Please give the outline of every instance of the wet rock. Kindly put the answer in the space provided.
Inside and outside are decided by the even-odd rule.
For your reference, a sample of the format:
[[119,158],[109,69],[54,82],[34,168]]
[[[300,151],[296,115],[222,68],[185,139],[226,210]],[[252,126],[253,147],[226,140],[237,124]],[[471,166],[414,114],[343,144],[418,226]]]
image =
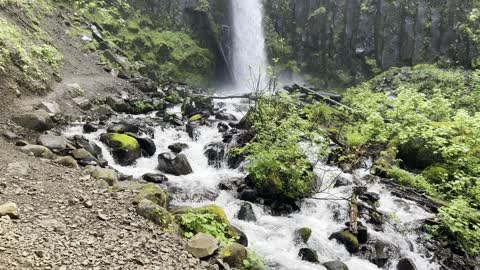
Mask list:
[[88,134],[89,133],[96,132],[98,129],[99,128],[95,125],[91,123],[87,123],[83,125],[83,131]]
[[154,155],[156,151],[156,147],[155,143],[152,139],[148,138],[142,138],[136,137],[137,140],[140,145],[141,151],[142,149],[143,156],[148,157],[150,157]]
[[53,127],[53,123],[51,119],[49,114],[46,111],[42,110],[38,110],[31,113],[26,113],[14,116],[11,120],[20,126],[25,128],[37,131],[45,131],[50,129]]
[[192,140],[197,141],[199,135],[198,126],[201,124],[197,122],[192,122],[194,123],[188,123],[186,126],[186,131],[189,136]]
[[93,110],[96,114],[96,115],[101,121],[105,121],[106,120],[110,117],[116,113],[107,105],[97,105],[99,106],[95,106]]
[[218,187],[220,190],[224,190],[231,191],[243,184],[243,182],[244,182],[242,178],[235,178],[231,179],[227,179],[223,180],[219,183]]
[[126,122],[120,122],[122,123],[117,123],[113,125],[111,125],[107,128],[107,132],[110,133],[119,133],[123,134],[124,133],[128,133],[137,134],[140,130],[138,126],[134,124]]
[[164,208],[147,199],[143,199],[137,204],[136,209],[138,214],[150,220],[156,224],[164,228],[168,228],[172,225],[173,221],[173,216]]
[[245,189],[239,194],[239,198],[242,200],[250,202],[254,202],[253,203],[257,201],[258,197],[259,196],[257,191],[253,189]]
[[148,174],[144,174],[142,177],[145,181],[153,183],[162,183],[168,181],[168,179],[165,175],[161,174],[153,173],[146,173]]
[[409,258],[404,258],[400,259],[396,267],[397,270],[417,270],[417,268],[413,261]]
[[343,263],[344,262],[338,261],[331,261],[323,264],[324,267],[328,270],[349,270],[348,266]]
[[140,145],[137,140],[133,137],[124,134],[114,133],[101,134],[100,141],[104,143],[111,148],[112,155],[116,162],[123,166],[128,166],[133,164],[141,155]]
[[399,254],[400,250],[394,244],[380,240],[373,240],[362,246],[361,255],[368,260],[374,264],[381,268],[385,266],[388,262],[399,258]]
[[213,201],[217,198],[219,194],[215,190],[211,190],[207,188],[197,188],[193,190],[188,190],[176,184],[168,183],[168,193],[172,195],[175,199],[181,201],[200,202],[209,201]]
[[91,142],[83,136],[79,135],[75,135],[74,138],[74,143],[77,148],[83,148],[87,151],[92,155],[97,158],[102,158],[102,151],[100,147],[96,144],[93,142]]
[[74,168],[79,168],[79,166],[76,160],[73,158],[69,156],[64,156],[66,157],[61,157],[54,160],[54,162],[67,167]]
[[208,161],[208,165],[213,166],[216,168],[221,168],[225,154],[225,145],[221,142],[212,142],[214,143],[210,143],[204,147],[204,155],[207,157]]
[[219,258],[225,262],[231,267],[237,268],[238,267],[242,267],[243,265],[243,261],[247,259],[248,255],[248,252],[245,246],[242,245],[237,243],[231,243],[219,251]]
[[186,149],[188,149],[188,145],[184,143],[175,143],[173,144],[168,146],[168,149],[175,153],[177,153],[177,154],[181,152]]
[[213,236],[203,233],[199,233],[196,235],[191,239],[187,242],[187,249],[191,254],[197,258],[204,258],[212,255],[218,248],[218,244],[219,244],[218,240],[213,237]]
[[236,236],[237,236],[236,243],[238,243],[246,247],[248,247],[248,238],[246,234],[244,232],[237,228],[232,226],[232,227],[234,231]]
[[301,242],[305,244],[307,243],[310,238],[312,233],[312,229],[308,227],[302,227],[304,228],[297,229],[294,234],[295,234],[295,241],[297,242]]
[[53,159],[56,157],[55,156],[51,150],[44,146],[38,145],[26,145],[22,147],[21,146],[20,151],[21,151],[28,154],[32,153],[35,157],[43,158],[48,159]]
[[106,102],[114,111],[119,112],[127,112],[131,110],[131,106],[124,100],[119,98],[109,96],[108,98],[107,96]]
[[319,263],[319,261],[317,253],[313,249],[307,248],[301,248],[298,255],[302,260],[307,261],[313,263]]
[[158,186],[154,184],[146,184],[141,188],[136,197],[134,202],[138,204],[139,203],[143,200],[146,199],[154,203],[155,204],[165,208],[167,207],[168,196],[164,190]]
[[344,245],[348,252],[353,253],[355,253],[359,251],[360,245],[358,240],[357,237],[347,230],[342,230],[344,231],[336,232],[329,236],[329,240],[335,239],[339,243]]
[[7,202],[7,203],[0,205],[0,217],[4,216],[8,216],[11,218],[12,218],[16,219],[20,217],[19,214],[18,208],[16,204],[12,202]]
[[163,172],[175,175],[187,175],[193,172],[193,171],[188,161],[186,156],[183,154],[178,154],[172,153],[166,152],[168,153],[163,153],[158,156],[158,169]]
[[340,176],[336,179],[334,186],[335,187],[339,187],[348,186],[352,184],[352,182],[348,179],[344,177]]
[[225,121],[237,121],[237,119],[233,114],[227,113],[216,113],[215,115],[215,119]]
[[40,145],[42,145],[52,150],[62,150],[66,148],[67,146],[67,140],[64,136],[44,135],[40,135],[42,136],[38,137],[37,142]]
[[220,122],[217,126],[218,131],[221,133],[225,132],[229,130],[229,126],[226,123]]
[[241,206],[239,211],[237,215],[237,218],[240,220],[252,222],[254,222],[257,220],[251,204],[246,202],[243,202]]
[[369,205],[376,206],[378,205],[378,200],[379,202],[380,198],[379,194],[372,192],[364,192],[360,194],[359,199],[360,199],[368,203]]

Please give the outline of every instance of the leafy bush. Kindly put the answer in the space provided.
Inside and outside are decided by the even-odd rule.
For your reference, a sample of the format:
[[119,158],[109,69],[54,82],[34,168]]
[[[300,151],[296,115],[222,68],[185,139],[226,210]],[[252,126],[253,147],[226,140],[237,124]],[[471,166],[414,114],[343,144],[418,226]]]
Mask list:
[[248,270],[260,270],[265,269],[265,266],[262,258],[257,255],[254,251],[250,251],[249,250],[247,259],[243,261],[243,268],[241,269]]
[[181,215],[179,223],[185,237],[190,238],[200,232],[212,235],[214,237],[223,243],[228,243],[234,241],[234,239],[228,236],[228,232],[229,224],[219,222],[217,217],[213,214],[209,213],[195,213],[192,212]]

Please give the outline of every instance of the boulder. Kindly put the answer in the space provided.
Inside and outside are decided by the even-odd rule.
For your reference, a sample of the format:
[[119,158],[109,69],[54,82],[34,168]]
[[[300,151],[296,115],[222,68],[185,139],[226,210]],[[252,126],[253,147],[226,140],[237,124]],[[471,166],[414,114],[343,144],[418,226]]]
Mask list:
[[216,168],[221,168],[225,155],[225,145],[221,142],[212,142],[214,143],[210,143],[204,147],[204,154],[208,159],[208,165],[213,166]]
[[256,190],[252,189],[245,189],[239,194],[239,198],[242,200],[250,202],[256,202],[259,196],[258,192]]
[[133,164],[141,155],[140,146],[138,142],[135,138],[128,135],[116,133],[107,133],[101,135],[100,141],[106,144],[111,150],[114,160],[119,164],[123,166],[128,166]]
[[301,242],[306,244],[310,238],[312,233],[312,229],[308,227],[304,227],[296,230],[294,234],[295,234],[295,241],[297,242]]
[[358,252],[359,250],[360,245],[358,240],[356,236],[352,234],[349,230],[342,230],[344,231],[337,232],[330,235],[329,240],[335,239],[339,243],[344,245],[348,252],[353,253]]
[[66,156],[64,157],[60,157],[54,160],[54,162],[67,167],[74,168],[79,168],[79,166],[76,160],[70,156]]
[[245,246],[242,245],[237,243],[232,243],[222,248],[219,252],[219,257],[222,261],[227,262],[229,266],[235,268],[244,266],[243,265],[243,261],[247,259],[248,255],[248,252]]
[[397,264],[396,269],[399,270],[417,270],[417,268],[413,261],[409,258],[401,258]]
[[203,258],[213,255],[214,253],[218,248],[219,241],[217,239],[210,235],[203,233],[198,233],[191,239],[187,242],[187,251],[189,252],[195,257],[200,259]]
[[19,213],[18,208],[16,204],[12,202],[7,202],[7,203],[0,205],[0,217],[3,216],[8,216],[11,218],[15,218],[13,219],[19,218]]
[[128,133],[137,134],[140,130],[138,126],[132,123],[122,122],[112,125],[108,126],[107,131],[109,133]]
[[82,88],[78,83],[72,83],[66,85],[67,91],[72,98],[82,97],[85,95],[85,91]]
[[244,232],[237,228],[232,226],[233,230],[234,231],[236,236],[237,236],[236,243],[240,244],[246,247],[248,247],[248,238]]
[[87,151],[92,155],[97,158],[102,158],[102,150],[96,143],[92,142],[91,142],[83,136],[79,135],[75,135],[74,138],[75,146],[78,148],[83,148]]
[[15,140],[20,139],[20,136],[19,136],[13,132],[11,131],[5,131],[1,133],[3,134],[2,135],[5,139],[10,140]]
[[36,131],[45,131],[50,129],[54,126],[49,114],[43,110],[38,110],[31,113],[26,113],[14,116],[11,120],[22,127]]
[[168,149],[175,153],[179,153],[188,148],[188,145],[184,143],[175,143],[173,144],[168,146]]
[[157,89],[157,87],[154,82],[150,79],[142,77],[137,77],[139,78],[134,78],[129,81],[132,83],[139,89],[143,92],[148,93],[155,92]]
[[90,100],[84,97],[77,97],[72,99],[73,101],[80,109],[85,110],[90,110],[92,108],[92,104],[91,104]]
[[228,124],[221,122],[219,124],[218,122],[217,128],[220,133],[222,133],[228,131],[228,130],[230,127],[229,128]]
[[197,120],[197,122],[188,123],[186,126],[186,131],[189,136],[192,140],[197,141],[197,140],[199,136],[198,126],[200,126],[200,124]]
[[317,253],[313,249],[307,248],[301,248],[298,255],[302,260],[307,261],[313,263],[319,263],[319,261]]
[[158,169],[163,172],[175,175],[187,175],[193,172],[193,171],[187,159],[187,157],[183,154],[177,154],[170,152],[159,154],[158,159]]
[[225,121],[237,121],[237,119],[233,114],[227,113],[216,113],[215,115],[215,119]]
[[46,135],[42,135],[37,138],[37,143],[46,147],[52,150],[62,150],[66,148],[68,143],[66,138],[63,136]]
[[90,174],[94,177],[92,178],[105,180],[110,186],[114,186],[118,184],[118,176],[116,171],[112,169],[109,169],[97,167],[94,167],[90,169]]
[[158,205],[147,199],[143,199],[137,204],[136,209],[138,214],[150,220],[156,224],[164,228],[170,228],[173,223],[173,216],[163,207]]
[[343,263],[344,262],[338,261],[330,261],[323,264],[323,266],[328,270],[349,270],[348,266]]
[[335,181],[334,187],[339,187],[348,186],[352,184],[352,181],[351,181],[345,177],[341,176],[339,176]]
[[119,98],[109,96],[106,100],[107,105],[109,105],[114,111],[119,112],[127,112],[131,110],[131,106],[124,100]]
[[91,159],[95,157],[89,152],[85,149],[84,148],[80,148],[72,151],[72,156],[77,160]]
[[99,128],[95,125],[91,123],[87,123],[83,125],[83,131],[88,134],[89,133],[96,132],[98,129]]
[[160,184],[158,183],[162,183],[168,181],[168,179],[165,175],[157,173],[147,173],[142,176],[142,180],[143,179],[148,182]]
[[21,151],[28,154],[32,153],[35,157],[50,159],[56,158],[55,157],[55,156],[51,150],[44,146],[38,145],[26,145],[22,147],[21,146],[20,151]]
[[60,107],[57,102],[53,101],[42,101],[40,104],[40,108],[51,114],[56,115],[54,114],[59,114],[62,112],[60,108]]
[[387,265],[391,261],[399,258],[400,249],[391,243],[380,240],[374,240],[370,241],[362,247],[361,254],[362,256],[374,264],[381,268]]
[[257,220],[251,204],[247,202],[243,202],[241,206],[239,211],[237,215],[237,217],[239,220],[255,222]]
[[166,208],[167,206],[168,197],[166,193],[163,189],[158,186],[154,184],[146,184],[141,188],[136,197],[134,203],[139,204],[142,200],[146,199],[159,206]]
[[143,156],[148,157],[150,157],[154,155],[156,151],[156,147],[155,143],[152,139],[148,138],[142,138],[136,137],[136,139],[138,142],[142,151]]
[[116,113],[111,109],[111,107],[107,105],[97,105],[99,106],[95,106],[93,110],[94,111],[96,116],[101,120],[106,120],[110,117]]

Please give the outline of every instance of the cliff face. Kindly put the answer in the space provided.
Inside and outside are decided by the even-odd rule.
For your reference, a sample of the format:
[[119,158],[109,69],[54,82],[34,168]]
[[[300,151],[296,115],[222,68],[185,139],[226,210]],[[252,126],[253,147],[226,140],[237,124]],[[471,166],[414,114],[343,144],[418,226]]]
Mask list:
[[359,80],[383,69],[395,66],[413,65],[419,63],[429,63],[441,61],[457,64],[468,65],[473,55],[468,41],[458,30],[458,26],[466,21],[473,5],[472,1],[458,0],[445,1],[431,0],[305,0],[299,1],[289,0],[266,0],[265,4],[266,20],[270,38],[278,39],[278,36],[285,39],[286,46],[291,46],[290,54],[282,55],[282,51],[278,52],[277,40],[269,40],[271,57],[290,57],[300,63],[304,63],[303,68],[318,77],[342,74],[342,79],[352,82]]

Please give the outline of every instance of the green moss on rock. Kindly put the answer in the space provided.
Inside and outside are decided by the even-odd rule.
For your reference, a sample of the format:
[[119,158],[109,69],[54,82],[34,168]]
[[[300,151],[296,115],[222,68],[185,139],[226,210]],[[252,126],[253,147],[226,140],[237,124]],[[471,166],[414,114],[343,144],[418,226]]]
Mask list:
[[304,243],[307,243],[310,238],[312,233],[312,229],[308,227],[304,227],[299,229],[295,231],[295,237],[300,240]]
[[145,184],[140,190],[137,195],[135,199],[135,203],[139,204],[142,200],[146,199],[162,207],[166,208],[167,204],[168,196],[165,191],[158,186],[154,184]]

